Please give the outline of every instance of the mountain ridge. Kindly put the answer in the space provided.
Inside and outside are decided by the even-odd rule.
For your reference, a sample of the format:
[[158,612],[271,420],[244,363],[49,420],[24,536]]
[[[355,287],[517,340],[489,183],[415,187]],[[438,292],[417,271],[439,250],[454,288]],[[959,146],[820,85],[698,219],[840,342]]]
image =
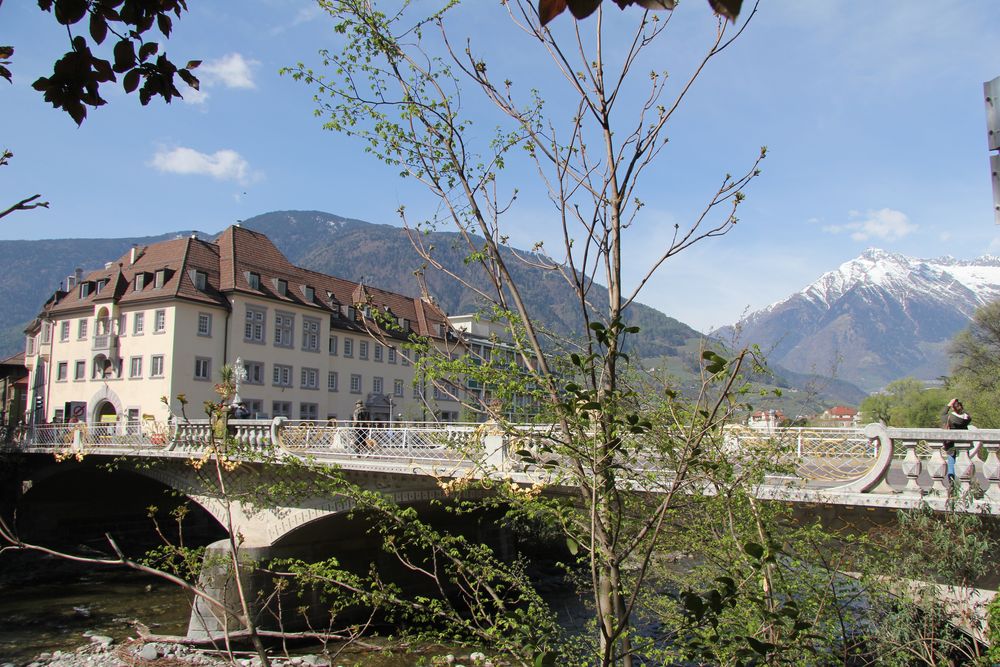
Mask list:
[[977,308],[1000,297],[1000,258],[989,254],[972,260],[960,260],[947,256],[934,259],[918,259],[872,247],[791,295],[750,314],[735,324],[712,333],[760,345],[771,360],[793,371],[836,375],[872,392],[891,380],[910,375],[925,380],[934,380],[948,372],[947,347],[954,335],[967,326]]

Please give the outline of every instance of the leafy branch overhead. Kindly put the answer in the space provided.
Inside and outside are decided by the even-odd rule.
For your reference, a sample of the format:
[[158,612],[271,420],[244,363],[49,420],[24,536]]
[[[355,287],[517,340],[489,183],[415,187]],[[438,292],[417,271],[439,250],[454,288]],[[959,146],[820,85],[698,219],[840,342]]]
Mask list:
[[[601,4],[603,0],[539,0],[538,7],[538,13],[543,26],[549,22],[568,8],[573,16],[577,19],[583,19],[591,15]],[[647,10],[671,10],[675,8],[678,0],[612,0],[623,10],[628,6],[635,4]],[[739,14],[743,0],[708,0],[713,11],[731,21],[735,21]]]
[[[55,62],[51,75],[37,79],[32,85],[54,107],[66,111],[79,126],[87,116],[87,107],[98,108],[106,103],[100,93],[101,84],[118,81],[117,75],[122,75],[122,86],[126,93],[138,92],[141,105],[147,105],[150,100],[158,96],[168,103],[175,97],[182,97],[175,84],[175,75],[196,90],[199,86],[198,80],[191,72],[201,61],[191,61],[179,69],[160,49],[158,42],[147,41],[146,36],[155,27],[167,39],[173,27],[173,16],[179,18],[187,9],[186,0],[37,0],[40,10],[52,13],[59,24],[65,26],[69,36],[71,49]],[[11,80],[10,72],[5,66],[13,52],[13,47],[0,47],[0,76]],[[105,44],[109,37],[113,38],[112,61],[99,57],[93,50]],[[74,34],[73,27],[81,23],[86,18],[89,35]]]

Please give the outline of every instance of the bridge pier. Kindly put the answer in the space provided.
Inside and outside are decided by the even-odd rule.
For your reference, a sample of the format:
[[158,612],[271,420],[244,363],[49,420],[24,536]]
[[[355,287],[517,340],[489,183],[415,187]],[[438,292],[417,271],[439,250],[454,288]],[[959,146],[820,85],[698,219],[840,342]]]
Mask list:
[[[236,577],[234,572],[231,545],[227,538],[210,544],[206,549],[197,586],[208,595],[225,605],[228,610],[238,611],[242,609]],[[259,626],[261,613],[265,607],[264,602],[273,588],[273,582],[253,565],[275,558],[275,548],[271,546],[240,546],[238,550],[239,572],[239,583],[243,590],[251,614]],[[221,638],[229,631],[242,629],[243,625],[235,614],[220,609],[202,597],[196,596],[193,603],[186,637],[194,639]]]

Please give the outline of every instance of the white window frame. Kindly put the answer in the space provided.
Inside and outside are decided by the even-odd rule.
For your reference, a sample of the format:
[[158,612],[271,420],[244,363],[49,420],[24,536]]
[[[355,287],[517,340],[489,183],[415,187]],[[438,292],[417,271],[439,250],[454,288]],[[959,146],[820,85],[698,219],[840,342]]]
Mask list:
[[353,339],[345,336],[343,343],[343,356],[346,358],[353,358]]
[[365,340],[360,340],[359,343],[358,358],[362,360],[367,360],[369,357],[369,341]]
[[154,334],[161,334],[166,332],[166,309],[158,309],[154,311]]
[[129,371],[129,379],[142,379],[142,366],[143,356],[131,356],[129,360],[130,364]]
[[292,348],[294,344],[294,328],[295,314],[285,311],[275,311],[273,343],[275,347]]
[[143,335],[144,331],[144,312],[136,312],[133,316],[133,335],[139,336]]
[[321,327],[321,322],[319,319],[303,316],[302,319],[302,351],[319,352],[319,343]]
[[331,392],[339,392],[339,375],[337,371],[329,371],[328,374],[327,389]]
[[261,345],[266,344],[267,338],[266,331],[267,309],[262,307],[254,306],[248,304],[246,307],[246,312],[244,320],[244,342]]
[[291,365],[277,364],[273,364],[272,369],[272,386],[287,387],[291,387],[292,385],[291,380],[293,367]]
[[338,343],[339,343],[337,335],[330,335],[328,342],[328,352],[330,356],[338,356]]
[[247,373],[245,382],[246,384],[261,385],[265,384],[265,365],[263,362],[251,361],[244,361],[244,367]]
[[198,314],[197,331],[197,335],[204,337],[212,337],[212,322],[213,318],[211,313],[199,312]]
[[193,380],[201,381],[211,381],[211,357],[195,357],[195,363]]
[[400,398],[404,396],[404,381],[401,379],[395,379],[393,385],[393,396]]
[[350,379],[350,393],[355,394],[360,394],[362,387],[362,378],[361,374],[351,374]]
[[154,377],[159,378],[164,376],[165,360],[164,355],[151,355],[150,372],[150,377]]
[[60,323],[60,342],[67,342],[70,337],[70,322],[67,320],[65,320]]
[[300,368],[300,388],[305,389],[319,389],[319,371],[317,368],[305,367]]
[[384,378],[380,376],[374,376],[372,382],[372,389],[373,393],[379,394],[383,394],[384,384]]

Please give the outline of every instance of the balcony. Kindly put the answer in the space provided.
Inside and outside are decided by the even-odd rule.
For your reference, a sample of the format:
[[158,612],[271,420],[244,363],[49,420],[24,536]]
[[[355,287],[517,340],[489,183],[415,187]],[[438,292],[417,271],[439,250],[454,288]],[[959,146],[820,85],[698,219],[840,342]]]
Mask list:
[[96,334],[93,339],[93,351],[111,352],[117,350],[119,343],[117,334],[112,333]]

